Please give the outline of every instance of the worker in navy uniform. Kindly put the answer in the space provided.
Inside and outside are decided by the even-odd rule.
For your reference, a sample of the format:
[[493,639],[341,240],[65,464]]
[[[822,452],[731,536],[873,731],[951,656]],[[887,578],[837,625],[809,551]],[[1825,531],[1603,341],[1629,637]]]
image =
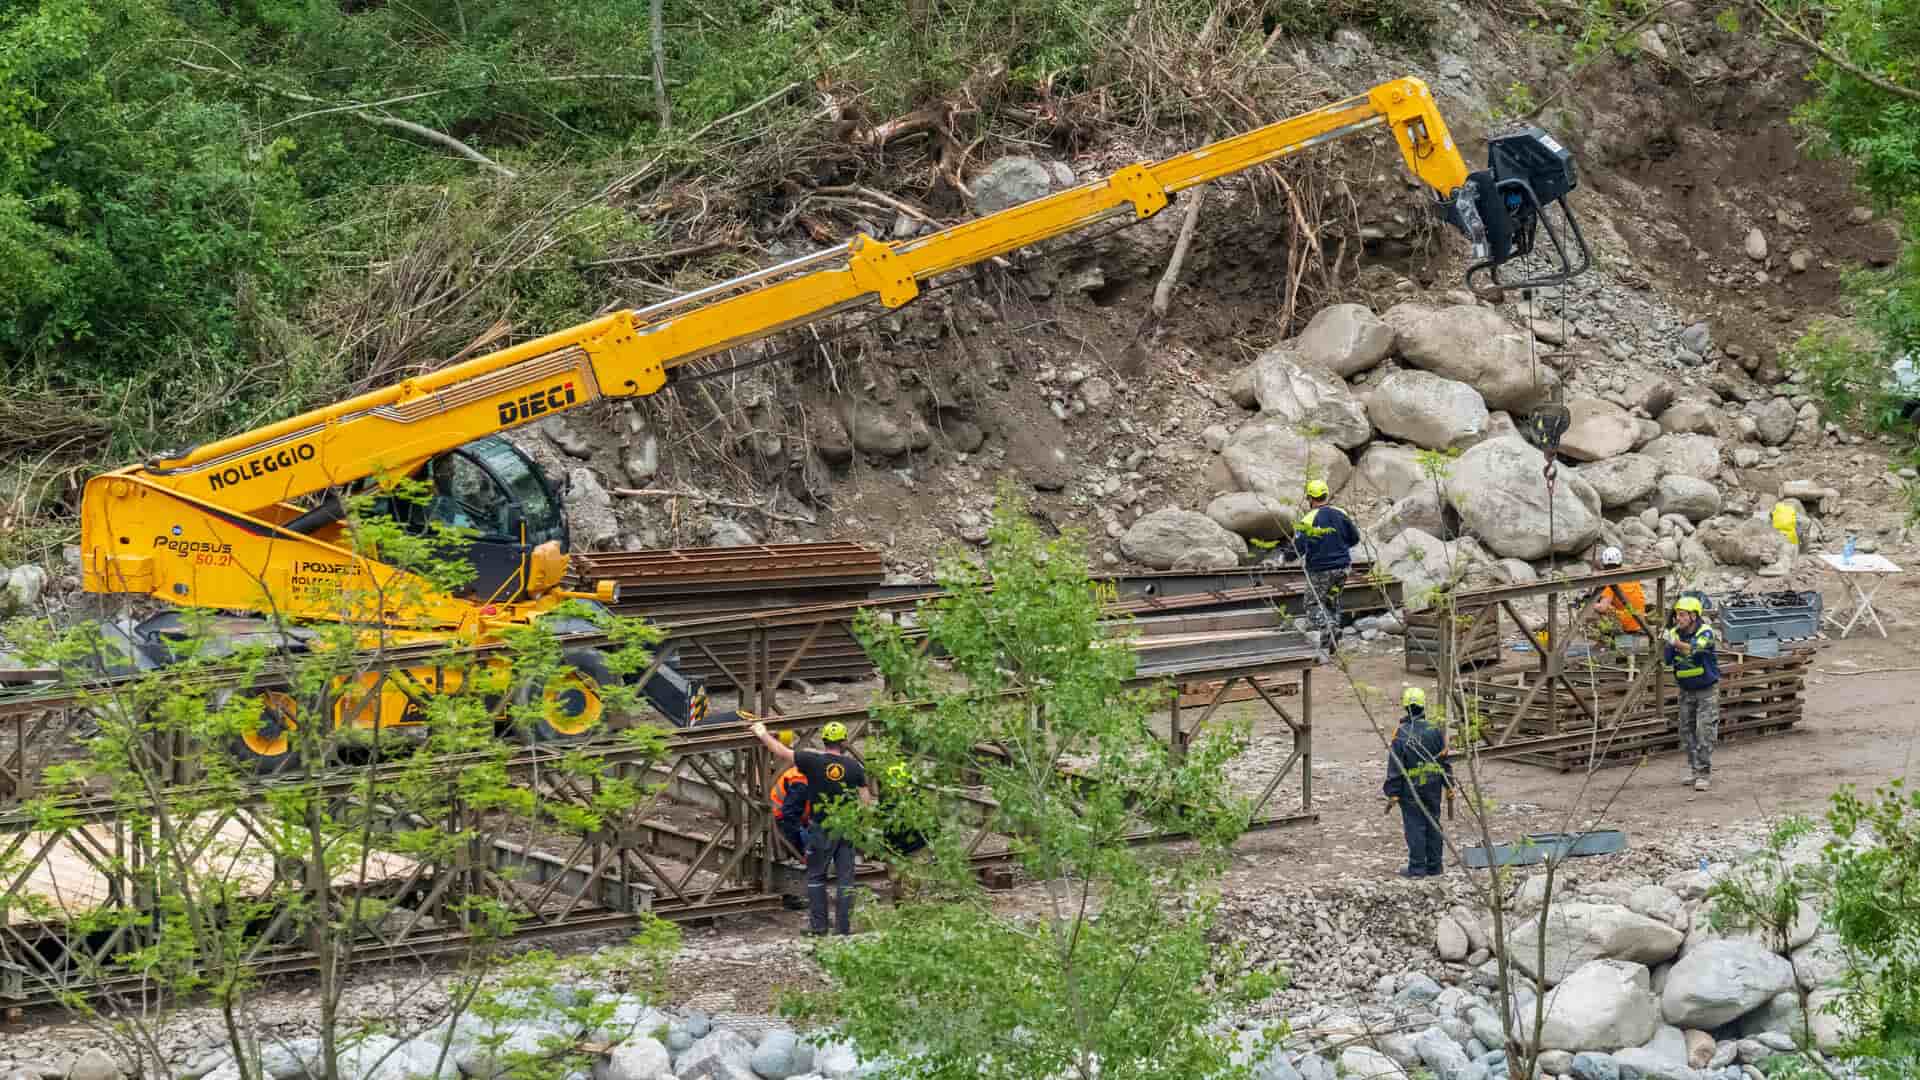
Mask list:
[[1307,605],[1306,616],[1319,632],[1321,645],[1331,655],[1337,652],[1341,615],[1341,593],[1352,562],[1351,551],[1361,540],[1350,514],[1329,504],[1330,490],[1324,481],[1315,479],[1304,485],[1309,509],[1295,524],[1291,547],[1302,560],[1306,575]]
[[839,720],[827,723],[820,733],[824,751],[793,750],[770,735],[764,722],[756,721],[750,730],[779,762],[795,765],[805,776],[813,815],[806,830],[807,882],[809,909],[809,936],[825,936],[828,932],[827,876],[831,871],[836,884],[835,929],[840,935],[850,935],[850,918],[853,895],[855,853],[851,842],[831,825],[834,804],[854,791],[865,805],[874,801],[863,765],[846,751],[847,729]]
[[1444,847],[1441,828],[1442,796],[1452,785],[1451,765],[1446,760],[1445,730],[1427,717],[1425,691],[1411,686],[1403,692],[1402,702],[1405,713],[1395,732],[1389,750],[1388,773],[1382,793],[1400,808],[1409,862],[1399,875],[1410,878],[1438,876],[1443,872]]
[[1665,635],[1665,663],[1673,674],[1679,691],[1678,724],[1690,771],[1683,783],[1700,793],[1710,789],[1711,759],[1719,728],[1719,708],[1717,688],[1719,677],[1714,632],[1703,618],[1703,606],[1697,597],[1683,595],[1674,605],[1673,624]]

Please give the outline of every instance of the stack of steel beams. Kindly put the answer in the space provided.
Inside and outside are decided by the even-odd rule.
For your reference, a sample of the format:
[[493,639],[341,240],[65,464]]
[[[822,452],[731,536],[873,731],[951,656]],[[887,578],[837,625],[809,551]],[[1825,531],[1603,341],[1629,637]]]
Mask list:
[[[856,542],[833,542],[714,548],[645,550],[575,555],[573,575],[579,583],[611,579],[619,585],[619,598],[611,607],[619,614],[644,617],[670,631],[675,624],[718,616],[864,602],[885,577],[881,553]],[[810,680],[865,677],[873,668],[844,626],[827,627],[807,644],[809,626],[770,629],[767,644],[775,670],[784,670],[793,652],[804,647],[805,655],[789,670],[789,677]],[[704,680],[711,690],[727,689],[733,682],[726,669],[748,670],[749,632],[703,636],[701,648],[681,647],[676,666],[686,675]]]

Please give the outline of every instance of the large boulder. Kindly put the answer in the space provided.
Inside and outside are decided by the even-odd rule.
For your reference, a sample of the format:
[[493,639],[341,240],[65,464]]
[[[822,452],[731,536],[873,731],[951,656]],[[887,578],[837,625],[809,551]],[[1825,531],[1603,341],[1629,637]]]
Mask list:
[[1360,457],[1354,481],[1355,487],[1378,494],[1389,500],[1398,500],[1419,487],[1431,485],[1420,459],[1420,451],[1415,448],[1393,443],[1375,442],[1367,447]]
[[1739,1022],[1739,1031],[1744,1036],[1752,1037],[1767,1032],[1777,1032],[1789,1034],[1797,1039],[1803,1034],[1806,1027],[1806,1018],[1799,993],[1790,991],[1778,994],[1764,1004],[1743,1016]]
[[1620,1049],[1613,1055],[1623,1077],[1636,1077],[1640,1080],[1698,1080],[1698,1076],[1688,1063],[1688,1049],[1684,1034],[1680,1029],[1670,1026],[1662,1026],[1651,1041],[1641,1046]]
[[1433,488],[1422,488],[1414,491],[1394,503],[1387,514],[1373,530],[1374,536],[1383,541],[1391,540],[1407,528],[1416,528],[1435,536],[1449,539],[1457,535],[1459,519],[1451,506]]
[[1650,973],[1643,964],[1614,960],[1594,960],[1583,965],[1548,993],[1545,1003],[1545,1017],[1540,1046],[1571,1051],[1638,1046],[1650,1040],[1660,1027],[1660,1007],[1650,989]]
[[814,1049],[810,1044],[803,1042],[791,1030],[777,1029],[766,1033],[750,1058],[750,1066],[758,1076],[771,1080],[782,1080],[810,1072],[814,1062]]
[[1711,436],[1698,434],[1664,434],[1648,443],[1641,452],[1655,461],[1663,474],[1676,473],[1710,481],[1718,474],[1721,464],[1721,440]]
[[1562,455],[1576,461],[1589,462],[1605,460],[1630,452],[1634,447],[1638,434],[1638,423],[1628,412],[1612,402],[1590,397],[1570,399],[1566,404],[1571,423],[1559,442]]
[[1297,355],[1284,348],[1266,352],[1255,362],[1254,393],[1264,414],[1290,422],[1304,433],[1330,441],[1345,450],[1364,445],[1374,434],[1366,410],[1342,378],[1326,369],[1298,362]]
[[1369,1047],[1355,1045],[1346,1047],[1342,1052],[1339,1061],[1339,1075],[1348,1080],[1405,1080],[1406,1072],[1395,1062],[1384,1054]]
[[1348,303],[1331,305],[1316,313],[1292,344],[1304,359],[1343,378],[1348,378],[1377,365],[1391,352],[1395,336],[1393,328],[1363,305]]
[[728,1029],[714,1028],[695,1042],[674,1061],[674,1073],[679,1076],[703,1076],[715,1080],[759,1080],[752,1066],[755,1047],[743,1037]]
[[1126,557],[1155,569],[1170,569],[1182,563],[1200,568],[1223,569],[1238,565],[1249,549],[1244,540],[1205,514],[1177,509],[1163,509],[1145,515],[1133,523],[1120,538],[1121,551]]
[[1723,505],[1722,496],[1718,486],[1709,481],[1678,473],[1673,473],[1660,478],[1653,502],[1654,507],[1661,515],[1676,514],[1696,523],[1719,514]]
[[891,457],[904,453],[910,448],[912,442],[907,423],[889,414],[876,405],[852,400],[844,400],[839,404],[838,415],[856,449],[876,456]]
[[1722,519],[1711,522],[1701,528],[1696,535],[1699,541],[1716,560],[1725,565],[1759,568],[1774,564],[1791,550],[1785,538],[1763,519],[1750,518],[1731,524]]
[[1522,413],[1546,398],[1560,379],[1547,365],[1535,363],[1529,333],[1512,325],[1493,307],[1472,305],[1438,307],[1404,302],[1388,310],[1382,318],[1395,329],[1395,351],[1408,364],[1469,385],[1479,392],[1489,408]]
[[1234,431],[1221,455],[1238,490],[1268,494],[1297,507],[1302,502],[1304,486],[1309,478],[1323,479],[1334,492],[1344,487],[1352,469],[1346,454],[1332,443],[1303,436],[1290,422],[1272,417],[1260,417]]
[[1659,415],[1658,421],[1663,433],[1687,433],[1707,435],[1716,435],[1723,419],[1721,411],[1707,403],[1698,401],[1684,401],[1676,403]]
[[1406,528],[1372,552],[1375,565],[1400,583],[1405,609],[1416,613],[1433,605],[1435,591],[1451,583],[1455,570],[1449,546],[1438,538],[1418,528]]
[[1250,492],[1232,492],[1217,497],[1209,503],[1206,514],[1222,527],[1242,537],[1267,541],[1278,540],[1292,535],[1295,507],[1271,496]]
[[1680,958],[1669,975],[1662,997],[1662,1009],[1667,1022],[1681,1027],[1711,1029],[1739,1018],[1795,985],[1793,964],[1752,940],[1710,939],[1701,942]]
[[982,215],[994,213],[1049,195],[1058,179],[1048,164],[1027,156],[1009,155],[996,160],[972,180],[976,212]]
[[1839,937],[1831,933],[1820,933],[1807,943],[1792,951],[1791,962],[1800,988],[1807,991],[1841,985],[1848,969],[1848,962]]
[[1815,1046],[1823,1052],[1832,1053],[1840,1050],[1860,1036],[1860,1032],[1849,1017],[1853,1010],[1848,1006],[1858,1004],[1847,1001],[1849,992],[1841,989],[1827,988],[1809,993],[1807,1000],[1807,1023]]
[[1778,446],[1787,442],[1792,436],[1798,415],[1790,400],[1783,397],[1774,397],[1765,402],[1751,407],[1750,414],[1755,422],[1759,442],[1767,446]]
[[1517,436],[1485,441],[1465,452],[1455,464],[1448,485],[1449,498],[1466,528],[1496,555],[1531,560],[1545,557],[1550,551],[1566,554],[1584,549],[1598,537],[1603,519],[1590,509],[1570,483],[1555,485],[1550,503],[1542,473],[1546,457]]
[[1661,472],[1659,463],[1639,453],[1627,453],[1618,456],[1580,466],[1574,471],[1597,491],[1604,509],[1613,510],[1647,497],[1654,489]]
[[593,1075],[594,1080],[662,1080],[672,1073],[671,1057],[665,1045],[651,1037],[635,1037],[627,1040],[615,1046],[607,1058],[597,1063]]
[[1542,934],[1541,921],[1537,916],[1519,925],[1507,942],[1509,958],[1529,975],[1552,987],[1593,959],[1617,959],[1649,966],[1667,961],[1677,954],[1685,937],[1673,928],[1617,905],[1567,901],[1553,905],[1546,923],[1545,972],[1535,971],[1537,951]]
[[587,550],[607,550],[617,545],[620,531],[611,496],[591,468],[580,466],[570,469],[564,504],[571,533],[576,545]]
[[1366,415],[1380,432],[1430,450],[1448,449],[1475,441],[1487,431],[1490,416],[1481,395],[1467,384],[1422,371],[1408,370],[1391,373],[1367,396]]

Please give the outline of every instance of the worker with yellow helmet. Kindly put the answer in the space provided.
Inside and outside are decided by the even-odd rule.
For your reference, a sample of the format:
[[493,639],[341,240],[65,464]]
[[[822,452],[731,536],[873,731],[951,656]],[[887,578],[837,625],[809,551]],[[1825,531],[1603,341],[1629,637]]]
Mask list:
[[1673,624],[1665,635],[1665,664],[1672,673],[1679,690],[1678,724],[1690,771],[1684,783],[1697,792],[1709,791],[1712,751],[1717,740],[1719,713],[1717,686],[1719,679],[1714,632],[1704,619],[1703,605],[1697,596],[1681,596],[1674,605]]
[[1440,815],[1442,794],[1452,786],[1451,763],[1447,760],[1445,731],[1426,715],[1426,693],[1421,687],[1407,687],[1400,698],[1404,712],[1389,748],[1388,772],[1382,793],[1400,808],[1409,862],[1399,875],[1410,878],[1440,876],[1444,867],[1444,846]]
[[810,936],[825,936],[828,932],[827,878],[830,870],[835,878],[836,891],[835,930],[842,935],[850,934],[855,852],[850,841],[832,826],[834,806],[853,790],[865,804],[873,803],[864,766],[845,750],[849,732],[842,721],[830,721],[820,729],[823,751],[794,750],[770,734],[764,721],[755,721],[750,729],[777,761],[797,767],[805,777],[813,813],[805,834]]
[[1308,509],[1294,525],[1291,548],[1302,559],[1306,577],[1307,618],[1319,632],[1321,645],[1330,655],[1337,652],[1341,613],[1341,592],[1352,562],[1351,552],[1361,539],[1351,516],[1341,509],[1329,504],[1330,490],[1325,480],[1313,479],[1304,486]]

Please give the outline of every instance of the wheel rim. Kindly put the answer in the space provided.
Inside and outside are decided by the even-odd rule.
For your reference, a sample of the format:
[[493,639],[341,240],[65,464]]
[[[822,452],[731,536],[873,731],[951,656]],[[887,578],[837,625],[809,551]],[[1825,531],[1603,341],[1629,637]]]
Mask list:
[[555,733],[565,736],[577,736],[590,730],[599,720],[603,711],[603,704],[592,682],[576,671],[555,682],[543,695],[546,723]]
[[259,708],[254,726],[241,732],[241,741],[251,753],[263,758],[277,758],[286,755],[290,749],[291,732],[297,726],[295,721],[296,707],[290,695],[280,691],[269,691],[258,696]]

